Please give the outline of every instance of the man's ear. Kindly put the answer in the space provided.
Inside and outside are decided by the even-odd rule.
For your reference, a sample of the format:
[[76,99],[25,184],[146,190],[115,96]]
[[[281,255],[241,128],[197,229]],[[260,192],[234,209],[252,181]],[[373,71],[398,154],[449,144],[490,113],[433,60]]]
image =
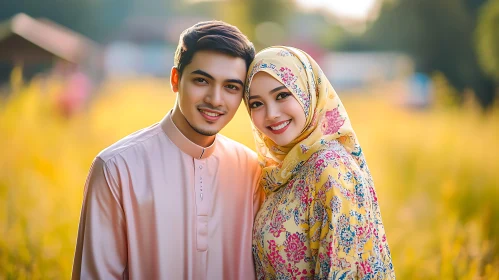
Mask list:
[[172,91],[176,93],[178,92],[179,83],[180,81],[180,77],[179,72],[177,67],[172,67],[171,72],[170,80],[171,86]]

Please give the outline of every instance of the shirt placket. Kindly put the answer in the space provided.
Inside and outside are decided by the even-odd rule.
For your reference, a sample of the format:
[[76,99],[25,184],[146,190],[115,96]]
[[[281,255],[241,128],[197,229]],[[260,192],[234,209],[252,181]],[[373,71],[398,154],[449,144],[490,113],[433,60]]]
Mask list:
[[205,160],[194,159],[195,167],[195,189],[197,222],[196,227],[196,237],[197,247],[198,251],[206,251],[208,248],[208,226],[209,198],[207,192],[206,184],[208,183],[207,173]]

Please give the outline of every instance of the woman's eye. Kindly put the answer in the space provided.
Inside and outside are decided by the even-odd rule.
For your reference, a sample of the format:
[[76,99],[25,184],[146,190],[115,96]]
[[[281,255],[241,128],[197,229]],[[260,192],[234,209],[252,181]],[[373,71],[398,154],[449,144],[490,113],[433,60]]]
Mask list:
[[290,93],[284,92],[283,93],[279,93],[276,97],[276,101],[277,100],[283,99],[291,95]]
[[249,107],[252,109],[255,108],[259,107],[264,104],[260,103],[262,102],[254,102],[252,103],[251,103]]

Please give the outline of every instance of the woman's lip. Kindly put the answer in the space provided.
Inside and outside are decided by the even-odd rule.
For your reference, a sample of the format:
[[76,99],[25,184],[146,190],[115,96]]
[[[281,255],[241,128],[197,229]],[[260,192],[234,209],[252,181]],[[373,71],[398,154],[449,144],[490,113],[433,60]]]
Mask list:
[[275,127],[287,122],[290,122],[282,128],[278,130],[273,130],[270,126],[266,127],[274,134],[281,134],[285,131],[286,131],[289,126],[291,122],[291,120],[286,120],[274,124],[271,126]]

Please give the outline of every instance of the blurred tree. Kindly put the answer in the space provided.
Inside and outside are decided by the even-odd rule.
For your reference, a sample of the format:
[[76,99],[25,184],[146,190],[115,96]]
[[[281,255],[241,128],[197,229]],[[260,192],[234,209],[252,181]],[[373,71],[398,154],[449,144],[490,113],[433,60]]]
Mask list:
[[[217,18],[225,21],[236,26],[253,41],[257,50],[263,47],[268,47],[259,43],[257,39],[256,28],[259,24],[266,22],[272,22],[284,28],[287,22],[289,16],[292,12],[295,6],[294,2],[283,0],[254,0],[250,1],[246,0],[233,0],[229,1],[218,1],[214,3]],[[274,34],[277,36],[283,34]]]
[[291,13],[293,9],[295,4],[289,1],[281,0],[255,0],[251,1],[247,1],[249,10],[249,17],[252,25],[256,25],[260,23],[270,21],[275,22],[280,24],[284,24],[287,22],[289,14]]
[[421,0],[417,1],[405,0],[385,2],[379,17],[361,39],[354,44],[358,49],[360,45],[380,50],[392,50],[405,52],[411,55],[415,59],[417,71],[428,73],[440,71],[445,75],[453,86],[461,93],[466,88],[472,88],[483,106],[491,104],[494,98],[495,86],[494,82],[486,76],[480,67],[475,50],[473,36],[476,23],[476,11],[485,0]]
[[477,29],[475,35],[476,35],[479,60],[485,71],[499,83],[499,1],[495,0],[489,0],[480,10]]

